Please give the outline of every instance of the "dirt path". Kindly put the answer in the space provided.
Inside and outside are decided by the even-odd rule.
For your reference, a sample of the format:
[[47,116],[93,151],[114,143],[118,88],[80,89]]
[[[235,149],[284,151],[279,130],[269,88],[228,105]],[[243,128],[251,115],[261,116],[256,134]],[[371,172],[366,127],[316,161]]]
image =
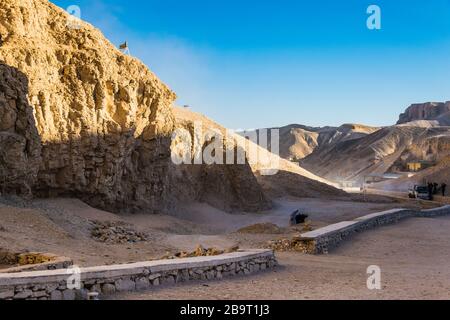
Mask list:
[[[0,201],[0,247],[14,252],[31,251],[48,252],[71,257],[77,265],[86,266],[134,262],[160,258],[168,252],[191,251],[200,244],[206,247],[215,247],[221,249],[226,249],[237,244],[242,248],[259,248],[265,246],[270,239],[291,237],[293,230],[283,229],[286,234],[271,235],[267,234],[241,234],[235,233],[238,229],[259,223],[270,222],[287,228],[290,214],[297,209],[309,214],[314,228],[375,212],[404,206],[406,204],[384,197],[376,197],[367,202],[357,200],[299,199],[286,198],[276,200],[273,210],[256,214],[237,213],[231,214],[215,209],[205,204],[197,203],[187,205],[176,216],[148,214],[144,212],[133,215],[117,215],[93,208],[76,199],[42,199],[27,203],[19,201]],[[125,222],[138,232],[144,232],[148,237],[148,241],[134,243],[112,244],[98,242],[91,237],[94,220],[106,222]]]
[[[198,203],[189,204],[185,206],[184,210],[177,214],[178,219],[197,225],[204,233],[211,234],[223,234],[233,232],[243,227],[259,223],[272,223],[281,227],[285,227],[289,226],[289,218],[291,213],[298,209],[309,215],[309,219],[313,222],[314,226],[318,227],[347,220],[352,220],[363,215],[395,208],[413,208],[418,209],[427,204],[425,203],[413,201],[409,199],[393,199],[385,196],[369,195],[365,201],[362,196],[354,195],[355,199],[353,201],[348,199],[338,200],[307,198],[281,198],[273,201],[273,209],[257,214],[234,213],[230,214],[216,209],[206,204]],[[135,215],[132,219],[136,219]]]
[[[450,299],[450,221],[450,217],[430,219],[418,218],[407,220],[397,225],[392,225],[357,235],[329,255],[323,256],[312,256],[293,253],[277,254],[281,265],[277,270],[260,274],[255,276],[230,279],[220,282],[188,284],[174,287],[162,288],[148,292],[124,294],[113,297],[117,299],[197,299],[201,300],[214,299]],[[382,271],[382,291],[368,291],[366,284],[367,279],[366,270],[369,265],[378,265]]]
[[[408,193],[409,193],[408,189],[407,189],[403,191],[394,191],[370,188],[366,190],[369,194],[376,195],[380,195],[393,197],[399,199],[409,199]],[[433,204],[440,205],[450,204],[450,197],[445,197],[438,195],[434,195],[433,197],[433,201],[426,201]],[[414,201],[416,200],[411,200]]]

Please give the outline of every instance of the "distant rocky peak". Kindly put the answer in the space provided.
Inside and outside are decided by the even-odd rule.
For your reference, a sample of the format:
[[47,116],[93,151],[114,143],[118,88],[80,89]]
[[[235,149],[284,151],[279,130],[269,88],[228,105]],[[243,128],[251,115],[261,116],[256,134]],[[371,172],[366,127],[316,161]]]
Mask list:
[[449,116],[450,118],[450,101],[444,102],[430,102],[419,104],[414,104],[407,108],[405,112],[401,114],[399,120],[396,124],[403,124],[415,121],[424,120],[438,120],[442,117]]

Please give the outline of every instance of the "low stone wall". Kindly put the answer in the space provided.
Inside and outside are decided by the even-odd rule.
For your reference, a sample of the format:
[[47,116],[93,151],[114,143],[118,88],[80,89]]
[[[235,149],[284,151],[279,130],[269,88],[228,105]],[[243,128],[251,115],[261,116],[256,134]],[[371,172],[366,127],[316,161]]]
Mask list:
[[294,240],[295,244],[293,246],[296,251],[312,254],[323,254],[336,247],[344,240],[357,233],[384,225],[395,223],[401,220],[412,217],[433,217],[446,215],[450,215],[450,206],[446,206],[429,210],[416,211],[405,209],[396,209],[368,215],[358,218],[352,221],[345,221],[306,233],[302,234]]
[[421,212],[416,212],[416,216],[419,217],[434,217],[441,216],[450,215],[450,205],[449,205],[438,208],[425,210],[419,211]]
[[93,267],[80,269],[81,288],[77,290],[68,290],[68,278],[72,275],[65,269],[50,271],[25,272],[12,274],[0,274],[0,300],[10,299],[17,300],[23,299],[38,300],[67,300],[86,299],[89,292],[96,292],[104,296],[112,295],[116,292],[145,290],[160,285],[168,285],[195,280],[219,280],[225,277],[250,274],[275,267],[277,263],[273,250],[247,250],[216,256],[154,261],[120,265]]

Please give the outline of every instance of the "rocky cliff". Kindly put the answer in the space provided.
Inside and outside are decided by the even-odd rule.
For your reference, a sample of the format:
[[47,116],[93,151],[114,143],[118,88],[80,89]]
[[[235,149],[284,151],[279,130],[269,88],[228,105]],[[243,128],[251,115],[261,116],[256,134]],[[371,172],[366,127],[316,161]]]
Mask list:
[[[176,98],[175,94],[138,60],[123,54],[104,38],[100,31],[86,23],[77,20],[78,28],[64,11],[45,0],[1,0],[0,5],[0,111],[0,184],[3,191],[42,196],[72,196],[80,198],[94,206],[106,209],[134,211],[144,209],[148,212],[168,212],[181,200],[203,200],[224,209],[239,209],[253,211],[268,207],[269,202],[263,195],[249,166],[232,166],[225,168],[185,168],[185,177],[171,162],[171,136],[176,126],[172,103]],[[214,198],[210,194],[217,191],[219,195]]]
[[443,103],[430,102],[421,104],[414,104],[407,108],[407,109],[404,113],[400,115],[399,120],[396,124],[403,124],[412,122],[425,120],[432,121],[436,121],[438,125],[450,125],[450,101]]
[[33,111],[28,102],[27,94],[28,90],[28,84],[27,77],[17,69],[0,62],[0,193],[11,192],[27,195],[31,195],[31,188],[37,180],[38,171],[41,158],[41,146],[33,115]]
[[[40,161],[34,161],[39,151],[20,139],[13,144],[17,154],[32,153],[34,157],[28,162],[26,171],[34,173],[20,180],[15,179],[15,183],[44,196],[67,194],[79,196],[96,206],[117,208],[146,207],[161,209],[169,192],[166,181],[168,166],[170,135],[174,124],[170,106],[176,95],[141,63],[119,52],[92,26],[80,21],[80,28],[70,28],[67,24],[70,20],[65,12],[45,0],[2,0],[0,7],[0,31],[3,41],[0,51],[0,59],[6,65],[19,71],[11,71],[13,80],[22,84],[16,91],[21,103],[16,105],[14,115],[14,97],[8,97],[9,110],[6,114],[20,122],[30,121],[30,114],[34,114],[34,123],[22,128],[2,126],[3,136],[7,133],[24,137],[34,146],[41,144]],[[19,161],[16,165],[22,168],[25,163]],[[16,159],[8,150],[8,158]],[[34,132],[37,128],[38,136]]]
[[[223,210],[232,212],[242,210],[250,212],[255,212],[271,208],[271,201],[267,198],[257,180],[247,159],[245,163],[232,165],[228,164],[219,164],[209,165],[205,163],[198,165],[182,165],[172,166],[172,185],[177,186],[183,189],[176,192],[184,202],[196,200],[208,203]],[[223,160],[225,161],[227,152],[231,152],[236,155],[236,149],[238,142],[232,137],[227,136],[226,129],[203,115],[180,108],[173,108],[177,129],[183,129],[190,134],[192,141],[196,140],[202,146],[214,142],[208,136],[214,131],[220,134],[220,142],[223,147]],[[194,129],[194,125],[201,123],[201,130]],[[193,164],[195,151],[193,149],[191,161]],[[176,146],[175,140],[172,146]]]
[[[341,198],[349,196],[330,182],[311,173],[296,164],[270,152],[239,134],[234,133],[229,135],[227,149],[236,147],[246,151],[247,155],[247,160],[245,164],[232,166],[228,165],[210,166],[205,165],[195,167],[195,171],[190,167],[177,167],[175,171],[179,177],[183,176],[192,181],[190,190],[192,194],[189,198],[198,197],[202,199],[208,199],[208,203],[216,203],[217,207],[223,199],[228,199],[225,204],[229,203],[233,206],[238,205],[242,208],[255,209],[269,208],[270,202],[266,198],[276,198],[288,196],[303,198]],[[177,127],[188,128],[193,137],[193,123],[202,123],[205,131],[213,129],[225,136],[226,129],[202,115],[184,109],[176,108],[175,112]],[[203,178],[194,178],[199,176]]]

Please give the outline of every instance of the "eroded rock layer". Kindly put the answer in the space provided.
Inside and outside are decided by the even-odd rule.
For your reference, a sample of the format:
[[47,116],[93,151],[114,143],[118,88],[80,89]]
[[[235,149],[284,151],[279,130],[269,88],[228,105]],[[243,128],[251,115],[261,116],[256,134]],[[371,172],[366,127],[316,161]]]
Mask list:
[[[14,172],[31,171],[32,176],[24,178],[23,185],[31,185],[36,193],[47,196],[64,194],[77,195],[87,200],[92,204],[103,207],[141,207],[162,208],[168,191],[166,180],[169,156],[170,134],[173,129],[173,119],[170,107],[176,95],[140,62],[119,52],[103,36],[100,32],[88,24],[78,21],[80,27],[74,27],[65,12],[44,0],[2,0],[0,7],[0,31],[3,41],[0,51],[0,60],[11,68],[17,68],[23,76],[15,80],[24,83],[17,91],[22,101],[27,94],[29,103],[21,103],[23,111],[16,107],[16,117],[29,121],[29,114],[33,113],[35,122],[20,130],[9,128],[9,132],[13,131],[36,144],[34,131],[36,127],[42,147],[41,162],[20,160],[20,151],[15,155],[8,150],[9,157],[19,159]],[[24,155],[29,152],[30,147],[26,146]],[[36,172],[38,172],[36,182],[32,184]]]
[[26,94],[28,90],[28,84],[26,76],[18,70],[5,64],[0,62],[0,192],[12,192],[30,195],[32,186],[36,183],[41,153],[41,148],[39,136],[35,126],[32,109],[29,104]]
[[436,121],[440,125],[450,125],[450,101],[444,103],[440,102],[431,102],[419,104],[414,104],[407,108],[405,112],[400,115],[399,120],[397,124],[403,124],[416,121],[421,121],[425,120],[432,121]]
[[102,209],[136,211],[144,208],[147,212],[169,212],[182,201],[205,201],[221,209],[257,211],[268,207],[270,203],[264,196],[249,165],[214,166],[175,166],[171,160],[171,138],[176,126],[172,104],[177,96],[137,59],[123,54],[104,38],[100,31],[88,24],[71,18],[66,12],[45,0],[1,0],[0,5],[0,179],[1,191],[42,196],[71,196],[80,198],[92,205]]

